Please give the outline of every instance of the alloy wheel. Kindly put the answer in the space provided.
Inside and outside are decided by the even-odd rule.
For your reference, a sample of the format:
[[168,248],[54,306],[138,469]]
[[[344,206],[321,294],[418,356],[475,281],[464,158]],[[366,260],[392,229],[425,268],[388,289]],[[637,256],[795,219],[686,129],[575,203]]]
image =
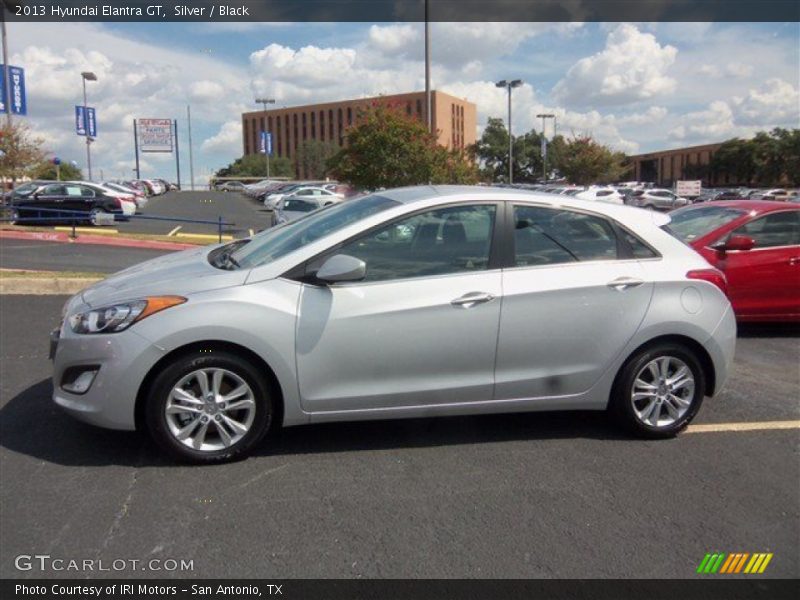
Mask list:
[[684,416],[691,406],[695,391],[695,379],[691,369],[683,360],[673,356],[661,356],[650,361],[641,368],[634,379],[631,394],[631,401],[634,413],[641,423],[650,427],[658,428],[669,427]]
[[191,372],[180,379],[171,390],[164,409],[168,429],[175,439],[185,446],[198,451],[212,452],[228,448],[238,443],[249,431],[255,418],[256,404],[252,389],[240,376],[230,370],[219,368],[203,368]]

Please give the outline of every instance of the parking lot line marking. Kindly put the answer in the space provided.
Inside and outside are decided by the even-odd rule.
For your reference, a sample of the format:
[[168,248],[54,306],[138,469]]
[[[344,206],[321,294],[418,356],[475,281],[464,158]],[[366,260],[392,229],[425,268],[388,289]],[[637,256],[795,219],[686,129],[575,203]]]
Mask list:
[[777,430],[800,429],[800,420],[791,420],[787,421],[749,422],[727,423],[699,424],[691,425],[686,429],[686,433],[732,432],[767,430]]
[[167,236],[173,236],[183,227],[180,225],[178,226],[177,226],[168,233]]
[[[106,228],[84,227],[75,227],[75,232],[80,233],[103,234],[111,234],[111,235],[119,233],[117,229]],[[53,228],[56,231],[61,231],[70,232],[73,230],[72,227],[62,226],[57,226]]]

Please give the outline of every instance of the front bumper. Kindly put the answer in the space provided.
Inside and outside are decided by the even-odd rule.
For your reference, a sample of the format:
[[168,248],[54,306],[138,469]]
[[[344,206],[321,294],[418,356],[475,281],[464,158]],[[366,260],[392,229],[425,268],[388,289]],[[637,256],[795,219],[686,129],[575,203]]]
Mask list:
[[[135,404],[140,385],[148,371],[163,355],[162,351],[132,330],[111,334],[77,335],[64,328],[50,333],[50,353],[54,364],[53,377],[53,402],[77,419],[97,426],[114,429],[135,430]],[[93,366],[99,366],[97,373],[89,389],[83,394],[70,393],[61,386],[66,369]]]

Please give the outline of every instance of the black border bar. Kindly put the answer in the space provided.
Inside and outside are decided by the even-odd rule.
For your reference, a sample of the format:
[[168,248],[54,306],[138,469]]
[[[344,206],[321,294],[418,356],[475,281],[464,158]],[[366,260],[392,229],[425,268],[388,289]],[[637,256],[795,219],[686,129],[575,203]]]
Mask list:
[[[233,600],[277,599],[296,600],[401,600],[410,599],[431,600],[546,599],[553,600],[610,599],[617,600],[629,598],[656,600],[752,600],[767,599],[772,600],[795,599],[798,586],[797,580],[715,576],[703,579],[685,580],[482,580],[453,579],[449,580],[253,580],[214,580],[32,579],[0,580],[0,598],[6,600],[32,598],[44,600],[75,600],[87,598],[102,600],[170,599],[179,600],[219,600],[225,598]],[[220,586],[242,589],[228,593],[218,593]],[[86,591],[88,587],[101,592]],[[35,587],[39,593],[31,592]]]
[[[425,0],[138,0],[3,0],[7,7],[4,18],[11,22],[79,21],[90,22],[346,22],[420,22],[425,20]],[[428,0],[429,20],[433,22],[650,22],[800,22],[800,3],[796,0]],[[222,14],[221,7],[232,9],[226,14]]]

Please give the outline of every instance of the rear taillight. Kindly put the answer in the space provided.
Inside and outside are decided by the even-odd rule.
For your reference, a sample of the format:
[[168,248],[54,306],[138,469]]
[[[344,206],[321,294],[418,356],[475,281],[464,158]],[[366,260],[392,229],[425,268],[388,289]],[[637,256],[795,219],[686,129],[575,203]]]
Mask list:
[[708,269],[692,270],[686,274],[687,278],[706,281],[715,285],[727,296],[728,294],[727,280],[723,272],[713,268]]
[[118,208],[122,208],[123,204],[121,203],[123,202],[122,198],[118,197],[115,197],[114,199],[116,207]]

